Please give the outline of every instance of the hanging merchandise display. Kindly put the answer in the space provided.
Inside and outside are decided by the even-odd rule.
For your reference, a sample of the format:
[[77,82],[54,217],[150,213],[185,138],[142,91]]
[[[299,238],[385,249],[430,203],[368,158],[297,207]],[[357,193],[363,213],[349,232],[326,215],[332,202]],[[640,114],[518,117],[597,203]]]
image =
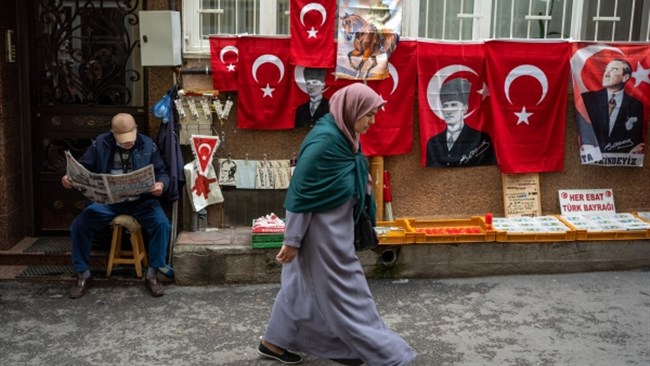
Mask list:
[[184,172],[186,177],[188,194],[190,195],[192,207],[196,213],[211,204],[223,202],[224,200],[218,182],[216,172],[212,164],[213,156],[219,145],[219,138],[215,136],[192,135],[192,149],[195,160],[184,166]]

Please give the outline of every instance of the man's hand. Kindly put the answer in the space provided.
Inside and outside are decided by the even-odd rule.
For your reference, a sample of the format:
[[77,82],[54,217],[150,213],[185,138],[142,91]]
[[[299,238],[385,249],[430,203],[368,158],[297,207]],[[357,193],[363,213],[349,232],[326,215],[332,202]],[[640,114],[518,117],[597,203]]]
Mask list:
[[152,195],[157,196],[161,196],[164,190],[164,184],[161,182],[157,182],[153,185],[155,186],[149,191]]
[[71,183],[68,179],[67,175],[65,175],[61,178],[61,182],[64,188],[69,189],[73,188],[72,184]]
[[298,248],[284,244],[283,245],[280,251],[276,256],[276,261],[281,264],[285,264],[290,263],[294,260],[297,255],[298,251]]

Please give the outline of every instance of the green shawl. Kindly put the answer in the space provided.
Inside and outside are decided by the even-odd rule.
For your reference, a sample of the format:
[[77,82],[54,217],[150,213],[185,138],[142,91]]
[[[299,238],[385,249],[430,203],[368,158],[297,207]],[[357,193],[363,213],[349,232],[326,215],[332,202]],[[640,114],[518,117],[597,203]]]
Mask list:
[[[300,148],[298,159],[287,193],[284,203],[284,208],[292,212],[322,212],[338,207],[353,196],[357,198],[354,213],[356,222],[361,212],[360,207],[364,207],[368,180],[369,163],[360,149],[354,154],[351,144],[336,124],[332,115],[328,113],[320,119],[305,138]],[[373,194],[371,189],[369,208],[370,215],[374,225],[376,207]]]

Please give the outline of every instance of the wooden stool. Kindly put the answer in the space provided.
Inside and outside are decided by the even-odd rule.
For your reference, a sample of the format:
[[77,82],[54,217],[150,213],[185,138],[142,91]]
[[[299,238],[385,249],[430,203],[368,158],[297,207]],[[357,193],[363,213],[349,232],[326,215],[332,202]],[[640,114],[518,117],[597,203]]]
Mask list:
[[[142,278],[142,265],[147,266],[148,263],[141,230],[141,226],[135,218],[129,215],[117,215],[111,222],[113,229],[111,245],[107,269],[107,276],[110,276],[113,269],[117,264],[131,264],[135,265],[136,275]],[[122,235],[125,228],[130,232],[130,238],[132,249],[131,251],[122,250]]]

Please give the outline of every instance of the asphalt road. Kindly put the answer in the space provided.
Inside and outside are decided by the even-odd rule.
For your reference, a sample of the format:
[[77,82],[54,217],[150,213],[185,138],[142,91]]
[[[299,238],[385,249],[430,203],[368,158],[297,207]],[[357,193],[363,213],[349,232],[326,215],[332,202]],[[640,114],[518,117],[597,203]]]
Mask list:
[[[405,338],[419,354],[413,365],[596,366],[650,365],[650,271],[638,271],[424,280],[371,280],[370,285],[379,310],[386,324]],[[66,294],[68,283],[50,282],[0,281],[0,364],[8,365],[273,365],[278,363],[260,359],[255,350],[266,323],[279,284],[259,285],[189,287],[167,285],[166,295],[160,298],[151,298],[141,282],[123,285],[106,283],[92,288],[86,296],[78,300],[70,300]],[[329,361],[306,355],[304,365],[336,365]]]

